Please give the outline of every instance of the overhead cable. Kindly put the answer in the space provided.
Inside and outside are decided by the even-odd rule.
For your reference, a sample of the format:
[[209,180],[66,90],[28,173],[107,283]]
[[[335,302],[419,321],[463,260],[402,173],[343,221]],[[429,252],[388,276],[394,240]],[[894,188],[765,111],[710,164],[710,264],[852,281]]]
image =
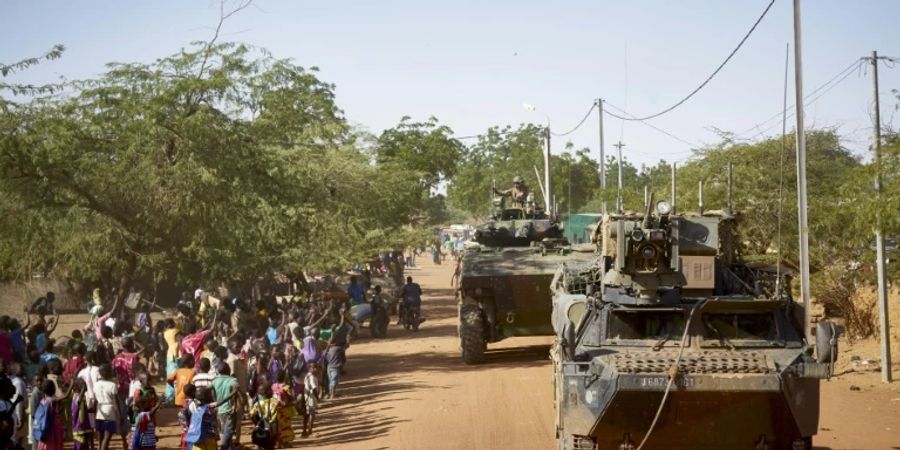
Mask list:
[[560,137],[566,136],[574,132],[580,128],[586,121],[590,116],[593,111],[597,105],[595,101],[588,110],[582,119],[575,127],[568,131],[564,133],[555,133],[551,131],[551,135],[555,136]]
[[[837,73],[827,81],[813,90],[805,96],[805,101],[815,96],[821,91],[839,79],[838,83],[844,80],[848,74],[857,69],[863,61],[862,58],[858,58],[849,65]],[[742,132],[737,134],[737,136],[742,136],[752,132],[760,130],[763,125],[773,121],[782,117],[782,111],[780,111]],[[795,105],[789,105],[787,110],[792,110]],[[773,127],[770,127],[765,130],[771,129]]]
[[683,104],[706,86],[724,67],[740,49],[748,39],[770,10],[776,0],[771,0],[768,5],[753,25],[738,44],[718,67],[697,87],[685,97],[671,106],[657,113],[641,117],[624,118],[621,120],[634,121],[642,121],[652,119],[658,117],[671,111]]
[[[834,88],[839,85],[853,74],[852,70],[842,75],[839,79],[825,89],[820,92],[814,97],[803,102],[804,106],[808,106],[813,104],[830,92]],[[742,137],[743,134],[735,136],[738,138],[751,141],[765,134],[780,123],[776,122],[771,125],[746,138]],[[796,112],[792,112],[786,115],[789,118],[794,116]]]
[[[650,123],[645,121],[640,121],[640,123],[649,127],[680,142],[685,144],[693,148],[698,148],[702,146],[695,144],[673,134]],[[626,111],[608,102],[604,101],[604,104],[619,111],[623,116],[612,112],[605,108],[603,112],[612,117],[623,120],[629,120],[634,119],[632,115]]]

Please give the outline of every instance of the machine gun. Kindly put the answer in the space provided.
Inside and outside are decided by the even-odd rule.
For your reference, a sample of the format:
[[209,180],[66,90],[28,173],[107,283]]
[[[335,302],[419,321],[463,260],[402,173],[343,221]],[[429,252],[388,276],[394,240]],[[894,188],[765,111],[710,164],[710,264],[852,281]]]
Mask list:
[[677,289],[686,284],[685,278],[679,269],[679,220],[670,215],[672,206],[666,201],[656,203],[654,212],[652,196],[643,216],[620,214],[608,215],[598,229],[603,235],[600,250],[605,262],[605,270],[602,279],[604,301],[622,304],[650,304],[677,301]]

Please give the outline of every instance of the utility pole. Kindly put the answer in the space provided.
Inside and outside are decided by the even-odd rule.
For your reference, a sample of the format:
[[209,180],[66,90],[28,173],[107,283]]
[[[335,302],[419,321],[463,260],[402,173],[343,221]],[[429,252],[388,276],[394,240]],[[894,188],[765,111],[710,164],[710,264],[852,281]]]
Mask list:
[[795,75],[796,140],[797,152],[797,177],[798,217],[800,272],[800,291],[804,312],[804,334],[808,346],[815,342],[811,332],[810,321],[810,312],[811,314],[808,233],[806,163],[806,144],[804,122],[804,107],[801,31],[800,0],[793,0],[793,12]]
[[[876,248],[877,287],[880,318],[881,337],[881,353],[882,381],[889,384],[892,380],[890,337],[890,331],[884,247],[884,238],[882,232],[880,208],[877,207],[875,232]],[[875,155],[876,174],[875,183],[877,206],[880,206],[882,187],[881,147],[880,113],[878,67],[878,54],[874,50],[870,59],[873,67],[874,127],[874,139],[873,148]]]
[[618,187],[616,205],[617,213],[621,214],[623,209],[622,188],[623,190],[622,153],[622,149],[625,145],[620,141],[613,145],[617,148],[618,179]]
[[548,212],[551,217],[555,217],[554,198],[552,193],[551,160],[551,134],[549,124],[545,129],[545,145],[546,143],[544,162],[544,183],[546,195],[545,199],[547,203],[546,207]]
[[601,199],[601,213],[605,215],[607,211],[605,198],[606,182],[605,157],[603,117],[604,115],[603,106],[603,99],[598,97],[597,102],[598,107],[599,131],[600,171]]

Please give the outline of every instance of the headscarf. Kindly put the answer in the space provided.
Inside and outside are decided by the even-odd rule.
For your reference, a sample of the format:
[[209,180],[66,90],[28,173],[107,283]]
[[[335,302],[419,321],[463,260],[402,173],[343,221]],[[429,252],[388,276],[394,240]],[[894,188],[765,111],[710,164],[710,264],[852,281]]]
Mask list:
[[320,362],[324,355],[318,350],[316,343],[316,339],[313,334],[311,334],[303,338],[303,347],[302,352],[303,358],[306,363],[316,362],[316,363]]

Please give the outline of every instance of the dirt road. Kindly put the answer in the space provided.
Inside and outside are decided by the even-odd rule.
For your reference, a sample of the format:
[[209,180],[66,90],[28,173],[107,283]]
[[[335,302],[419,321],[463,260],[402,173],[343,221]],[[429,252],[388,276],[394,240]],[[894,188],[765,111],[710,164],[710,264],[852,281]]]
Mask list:
[[[323,404],[314,436],[296,441],[297,448],[391,449],[548,449],[554,447],[551,367],[547,356],[550,338],[519,338],[492,345],[488,362],[477,366],[466,366],[459,360],[456,333],[456,307],[450,283],[450,266],[428,266],[408,272],[426,289],[423,310],[428,320],[419,332],[409,332],[391,325],[388,339],[375,341],[366,338],[352,344],[348,352],[348,373],[339,389],[340,398]],[[900,382],[884,389],[869,378],[849,376],[823,383],[820,433],[815,442],[818,449],[900,449]],[[177,448],[180,431],[175,425],[174,410],[161,410],[160,448]],[[243,443],[249,444],[249,428],[245,425]],[[861,391],[850,391],[850,385],[860,385]]]

